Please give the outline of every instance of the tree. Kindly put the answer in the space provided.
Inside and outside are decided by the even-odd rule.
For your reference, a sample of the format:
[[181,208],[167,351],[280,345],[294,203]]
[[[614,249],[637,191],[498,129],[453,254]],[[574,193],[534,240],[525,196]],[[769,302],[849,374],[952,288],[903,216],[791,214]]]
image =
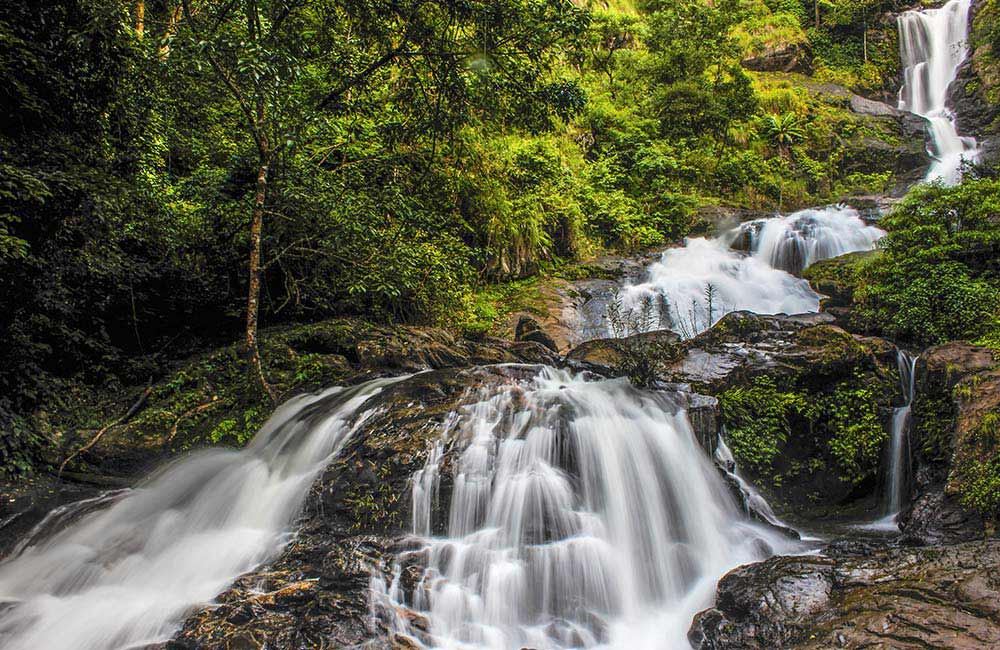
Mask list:
[[791,112],[779,114],[769,114],[762,119],[763,133],[768,143],[777,150],[782,159],[786,160],[790,158],[792,146],[805,138],[805,132],[797,115]]
[[[187,73],[196,78],[203,64],[211,70],[216,84],[226,93],[240,116],[240,124],[253,151],[255,182],[249,224],[248,286],[244,342],[252,365],[266,390],[268,386],[261,363],[257,333],[260,318],[265,226],[277,166],[328,135],[331,121],[364,109],[367,102],[388,100],[390,87],[406,95],[418,110],[397,108],[402,119],[421,122],[424,131],[435,137],[430,156],[437,154],[437,135],[454,131],[476,106],[491,114],[510,116],[535,127],[547,118],[536,112],[540,106],[555,106],[567,93],[559,92],[547,98],[542,73],[551,64],[550,46],[585,28],[584,14],[565,2],[424,0],[391,2],[360,0],[182,0],[188,62]],[[517,92],[522,98],[508,101]]]

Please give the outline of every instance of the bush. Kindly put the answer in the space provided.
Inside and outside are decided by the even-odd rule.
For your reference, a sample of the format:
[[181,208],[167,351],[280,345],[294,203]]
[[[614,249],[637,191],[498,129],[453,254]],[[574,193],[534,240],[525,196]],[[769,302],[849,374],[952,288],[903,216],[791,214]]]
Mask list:
[[873,331],[926,346],[953,340],[988,337],[998,328],[997,315],[1000,311],[1000,278],[998,274],[1000,245],[1000,182],[980,178],[951,189],[935,185],[917,187],[882,223],[889,233],[880,245],[884,253],[866,263],[859,274],[861,285],[854,295],[859,321]]

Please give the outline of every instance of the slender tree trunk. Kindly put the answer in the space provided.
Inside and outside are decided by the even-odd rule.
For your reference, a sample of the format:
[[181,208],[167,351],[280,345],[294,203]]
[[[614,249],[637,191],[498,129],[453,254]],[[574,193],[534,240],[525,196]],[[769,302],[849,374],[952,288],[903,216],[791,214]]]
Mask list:
[[820,9],[819,0],[814,0],[815,16],[815,29],[819,30],[821,26],[820,13]]
[[252,365],[266,393],[273,399],[274,395],[265,377],[260,356],[258,337],[258,329],[261,275],[261,260],[263,225],[268,175],[268,157],[261,153],[257,177],[255,199],[251,227],[251,245],[249,265],[249,292],[247,306],[246,335],[245,341]]
[[135,29],[136,35],[139,40],[142,40],[144,33],[145,0],[137,0],[135,11],[136,16]]
[[868,25],[865,21],[864,28],[863,37],[863,41],[864,63],[867,65],[869,61],[868,46]]
[[177,4],[173,11],[169,14],[167,25],[164,31],[163,41],[158,50],[158,57],[161,62],[166,61],[170,54],[171,48],[169,40],[176,34],[177,26],[183,15],[183,5]]

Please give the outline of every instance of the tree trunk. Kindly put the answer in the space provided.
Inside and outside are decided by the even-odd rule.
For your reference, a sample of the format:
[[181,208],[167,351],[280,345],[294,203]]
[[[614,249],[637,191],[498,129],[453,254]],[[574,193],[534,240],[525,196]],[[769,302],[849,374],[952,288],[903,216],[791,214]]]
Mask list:
[[178,23],[181,19],[183,15],[183,5],[177,4],[173,11],[169,14],[166,28],[165,28],[162,42],[158,50],[158,57],[161,62],[166,61],[169,57],[171,49],[170,40],[176,33]]
[[273,399],[274,395],[264,375],[258,343],[258,330],[261,272],[262,233],[268,174],[268,158],[261,154],[257,176],[255,200],[251,226],[251,245],[249,265],[249,291],[247,307],[246,334],[245,341],[252,365],[266,393]]
[[869,63],[868,44],[868,25],[865,21],[864,27],[863,38],[863,42],[864,62],[866,65]]
[[144,35],[145,0],[137,0],[135,12],[136,14],[135,30],[137,38],[141,41]]
[[819,30],[821,26],[820,13],[820,9],[819,0],[815,0],[814,4],[815,10],[815,30]]

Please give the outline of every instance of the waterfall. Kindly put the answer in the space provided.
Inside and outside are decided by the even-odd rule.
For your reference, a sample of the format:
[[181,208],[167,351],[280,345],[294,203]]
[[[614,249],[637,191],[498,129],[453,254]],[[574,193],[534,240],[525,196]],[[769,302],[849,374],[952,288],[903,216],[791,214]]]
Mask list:
[[978,157],[976,139],[959,136],[957,130],[955,116],[948,106],[949,89],[968,53],[968,35],[971,0],[952,0],[939,9],[907,11],[898,18],[901,58],[904,71],[899,103],[900,108],[927,119],[930,142],[929,152],[934,160],[927,177],[928,181],[940,180],[946,184],[953,185],[961,181],[963,160],[973,161]]
[[915,372],[916,356],[902,350],[897,350],[897,359],[904,405],[895,409],[892,417],[888,473],[884,510],[885,516],[893,518],[903,509],[910,466],[909,427],[912,403],[915,395]]
[[[856,210],[842,206],[800,211],[789,215],[747,222],[715,238],[688,238],[684,246],[666,250],[659,260],[648,267],[641,280],[626,284],[621,291],[624,308],[635,310],[646,299],[658,306],[661,322],[685,337],[692,337],[709,328],[727,313],[741,309],[763,314],[816,312],[819,308],[820,297],[805,280],[794,275],[817,261],[851,252],[870,250],[885,233],[876,227],[867,225]],[[734,250],[733,243],[741,240],[748,252]],[[608,332],[607,324],[602,324],[603,331]]]
[[348,389],[335,388],[320,395],[296,398],[278,409],[248,448],[242,451],[208,451],[192,455],[171,464],[136,489],[112,497],[110,508],[88,513],[48,538],[40,533],[48,524],[44,522],[12,558],[0,565],[0,646],[7,650],[115,650],[140,647],[169,639],[190,609],[206,603],[228,587],[237,577],[275,556],[288,541],[291,527],[316,476],[373,411],[364,409],[371,398],[396,380],[376,380]]
[[[396,634],[423,648],[513,650],[524,648],[684,648],[692,615],[712,602],[716,581],[730,568],[789,548],[790,541],[747,521],[735,507],[720,475],[696,441],[684,409],[668,395],[637,390],[624,380],[601,380],[547,368],[507,367],[499,383],[483,389],[446,423],[435,451],[413,481],[414,542],[399,556],[391,584],[374,580],[376,610],[389,617]],[[454,482],[446,518],[431,515],[439,495],[445,447],[459,454],[449,469]]]
[[716,463],[739,489],[745,506],[745,512],[748,516],[755,514],[769,524],[779,529],[789,529],[790,527],[778,518],[767,501],[754,486],[741,476],[731,451],[721,434],[718,438],[715,454]]
[[808,209],[785,216],[753,221],[741,225],[738,231],[749,237],[751,254],[765,261],[769,266],[798,275],[806,268],[818,261],[857,251],[871,250],[876,242],[885,235],[884,231],[866,224],[855,209],[843,205],[817,209]]

